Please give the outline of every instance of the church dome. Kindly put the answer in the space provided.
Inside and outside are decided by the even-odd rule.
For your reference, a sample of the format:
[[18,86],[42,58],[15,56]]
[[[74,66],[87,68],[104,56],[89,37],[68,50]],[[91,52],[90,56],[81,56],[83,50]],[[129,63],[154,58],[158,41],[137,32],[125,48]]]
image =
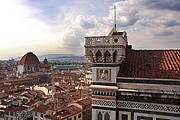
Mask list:
[[25,54],[21,59],[19,64],[21,65],[28,64],[28,65],[31,64],[40,64],[40,62],[36,55],[31,52],[29,52]]

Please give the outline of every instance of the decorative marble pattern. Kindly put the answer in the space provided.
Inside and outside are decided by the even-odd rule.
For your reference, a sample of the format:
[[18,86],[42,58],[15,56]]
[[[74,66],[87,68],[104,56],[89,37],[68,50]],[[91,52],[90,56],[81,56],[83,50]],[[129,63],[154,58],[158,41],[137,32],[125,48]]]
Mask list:
[[157,104],[149,103],[136,102],[126,101],[117,101],[117,107],[120,108],[127,108],[131,109],[144,110],[148,110],[161,112],[176,113],[180,114],[180,106],[170,105]]
[[116,101],[111,101],[113,100],[109,101],[111,100],[101,100],[93,99],[92,102],[92,106],[97,106],[110,107],[114,107],[112,108],[116,107]]

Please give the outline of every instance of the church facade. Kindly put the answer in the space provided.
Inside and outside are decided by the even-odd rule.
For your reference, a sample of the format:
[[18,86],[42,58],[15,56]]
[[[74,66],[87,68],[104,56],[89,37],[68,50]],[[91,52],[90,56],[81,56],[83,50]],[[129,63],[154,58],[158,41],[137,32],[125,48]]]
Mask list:
[[99,36],[85,37],[85,54],[88,59],[93,63],[92,71],[92,75],[93,81],[91,86],[92,92],[92,120],[180,120],[180,50],[136,50],[132,49],[131,45],[128,45],[127,36],[126,32],[118,32],[112,29],[110,33],[106,36]]

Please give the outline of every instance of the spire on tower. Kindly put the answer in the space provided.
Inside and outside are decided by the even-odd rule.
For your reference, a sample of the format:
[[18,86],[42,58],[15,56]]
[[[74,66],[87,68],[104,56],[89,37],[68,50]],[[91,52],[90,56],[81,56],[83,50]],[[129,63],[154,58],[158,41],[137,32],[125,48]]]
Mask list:
[[114,4],[114,27],[115,31],[117,31],[116,26],[116,6]]

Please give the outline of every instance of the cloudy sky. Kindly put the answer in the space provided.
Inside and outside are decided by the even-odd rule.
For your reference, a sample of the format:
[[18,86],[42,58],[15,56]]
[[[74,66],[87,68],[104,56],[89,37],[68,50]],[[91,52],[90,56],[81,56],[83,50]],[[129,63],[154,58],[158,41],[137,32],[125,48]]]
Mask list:
[[101,35],[107,35],[113,26],[113,5],[116,5],[117,13],[117,27],[119,31],[127,31],[129,45],[132,44],[134,49],[180,49],[180,0],[2,0],[0,4],[0,59],[7,59],[14,58],[18,56],[21,56],[30,51],[34,52],[36,55],[40,55],[50,53],[57,53],[61,54],[64,53],[79,54],[84,55],[84,36]]

